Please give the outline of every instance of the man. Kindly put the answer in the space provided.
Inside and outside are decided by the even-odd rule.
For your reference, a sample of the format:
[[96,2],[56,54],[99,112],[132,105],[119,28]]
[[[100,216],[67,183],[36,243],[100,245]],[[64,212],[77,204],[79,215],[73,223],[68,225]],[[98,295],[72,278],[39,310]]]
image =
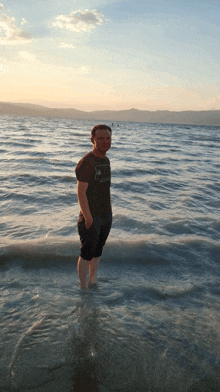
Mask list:
[[[106,155],[111,145],[111,128],[105,125],[96,125],[91,132],[91,141],[93,144],[93,150],[84,156],[77,165],[75,171],[77,179],[77,195],[81,211],[80,212],[78,224],[78,230],[80,237],[81,245],[81,249],[77,267],[78,271],[81,288],[90,288],[97,284],[97,272],[102,251],[110,231],[112,220],[112,213],[110,195],[110,183],[111,179],[110,162]],[[89,285],[87,285],[86,278],[88,268],[89,270]]]

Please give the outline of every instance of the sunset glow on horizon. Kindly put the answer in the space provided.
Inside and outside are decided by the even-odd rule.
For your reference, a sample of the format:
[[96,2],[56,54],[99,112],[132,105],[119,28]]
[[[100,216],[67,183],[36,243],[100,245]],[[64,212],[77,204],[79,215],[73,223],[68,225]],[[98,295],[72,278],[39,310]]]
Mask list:
[[3,0],[0,7],[1,83],[1,101],[32,103],[50,107],[73,108],[87,111],[96,110],[119,110],[135,108],[142,110],[220,110],[220,25],[220,0],[147,0],[143,1],[119,0],[78,0],[61,2],[57,0]]

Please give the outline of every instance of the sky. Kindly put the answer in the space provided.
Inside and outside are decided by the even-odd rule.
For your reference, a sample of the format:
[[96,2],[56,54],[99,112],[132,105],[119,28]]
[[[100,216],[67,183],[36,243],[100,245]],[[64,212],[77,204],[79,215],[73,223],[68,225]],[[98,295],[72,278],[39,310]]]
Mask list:
[[64,0],[0,0],[0,54],[1,58],[0,101],[38,104],[50,107],[71,108],[88,111],[97,110],[121,110],[135,108],[141,110],[220,110],[220,0]]

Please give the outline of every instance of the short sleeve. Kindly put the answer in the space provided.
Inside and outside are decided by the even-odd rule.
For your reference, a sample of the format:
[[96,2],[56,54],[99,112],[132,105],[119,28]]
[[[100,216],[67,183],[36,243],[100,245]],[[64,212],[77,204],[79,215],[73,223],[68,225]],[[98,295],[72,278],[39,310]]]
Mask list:
[[93,172],[94,172],[94,161],[93,163],[92,159],[83,159],[85,158],[81,159],[77,165],[75,170],[76,176],[78,181],[85,182],[89,183],[89,181]]

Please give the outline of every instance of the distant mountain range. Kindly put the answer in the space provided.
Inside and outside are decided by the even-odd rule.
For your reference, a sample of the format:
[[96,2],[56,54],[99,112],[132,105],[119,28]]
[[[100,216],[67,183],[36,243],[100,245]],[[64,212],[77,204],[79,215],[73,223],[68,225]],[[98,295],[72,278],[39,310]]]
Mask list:
[[115,122],[119,121],[142,122],[157,123],[180,124],[194,124],[201,125],[220,126],[220,110],[196,111],[181,111],[177,112],[169,111],[146,111],[134,109],[114,111],[109,110],[88,112],[72,109],[58,109],[48,108],[44,106],[24,103],[12,103],[0,102],[0,114],[34,116],[57,117],[78,119],[100,121],[110,121]]

